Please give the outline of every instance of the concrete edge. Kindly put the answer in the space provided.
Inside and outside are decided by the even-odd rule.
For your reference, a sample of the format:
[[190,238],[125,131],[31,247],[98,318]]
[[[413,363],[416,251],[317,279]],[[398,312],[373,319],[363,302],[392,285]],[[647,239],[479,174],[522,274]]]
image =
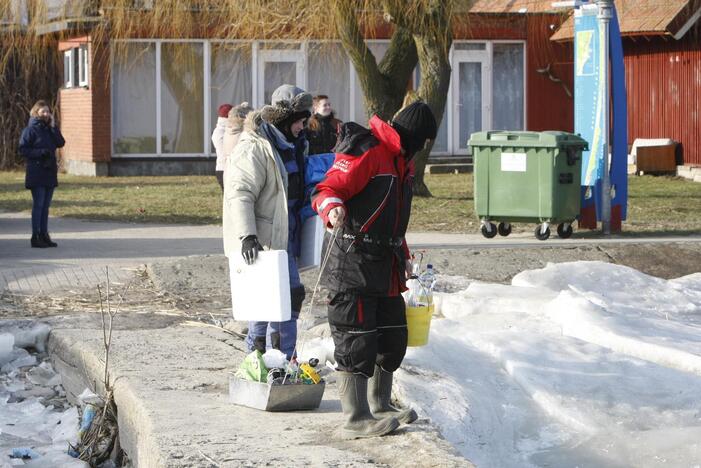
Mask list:
[[[101,395],[106,394],[103,382],[104,360],[96,355],[85,350],[79,343],[61,334],[59,330],[53,330],[49,335],[48,352],[55,369],[62,377],[62,382],[70,403],[77,403],[77,397],[86,387]],[[137,460],[144,466],[166,466],[157,441],[150,437],[153,433],[146,412],[130,387],[128,378],[118,377],[114,385],[114,397],[118,410],[119,437],[121,446],[133,461]]]

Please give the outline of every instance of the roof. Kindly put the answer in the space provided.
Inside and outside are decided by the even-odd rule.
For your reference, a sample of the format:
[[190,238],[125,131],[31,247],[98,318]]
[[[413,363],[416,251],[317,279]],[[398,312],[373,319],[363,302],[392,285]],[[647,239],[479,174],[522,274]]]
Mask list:
[[[689,20],[696,17],[695,13],[701,8],[701,0],[614,0],[617,11],[622,35],[675,35],[682,29]],[[573,40],[574,15],[571,15],[550,39],[557,41]]]
[[562,13],[562,9],[552,7],[553,0],[462,0],[458,0],[456,11],[461,12],[488,14],[521,13]]

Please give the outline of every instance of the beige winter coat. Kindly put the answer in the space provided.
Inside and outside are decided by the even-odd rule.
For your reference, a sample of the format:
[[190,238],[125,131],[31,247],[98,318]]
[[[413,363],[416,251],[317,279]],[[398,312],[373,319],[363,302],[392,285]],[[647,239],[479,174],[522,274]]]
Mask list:
[[222,152],[225,156],[224,159],[225,163],[230,156],[238,141],[243,130],[240,125],[236,127],[226,127],[224,131],[223,138],[222,147]]
[[283,250],[287,249],[288,233],[287,187],[287,173],[280,157],[268,140],[257,133],[256,119],[260,119],[257,111],[248,115],[244,130],[240,135],[238,142],[229,158],[224,173],[223,221],[224,250],[227,257],[241,255],[241,239],[249,235],[256,235],[259,241],[266,249]]

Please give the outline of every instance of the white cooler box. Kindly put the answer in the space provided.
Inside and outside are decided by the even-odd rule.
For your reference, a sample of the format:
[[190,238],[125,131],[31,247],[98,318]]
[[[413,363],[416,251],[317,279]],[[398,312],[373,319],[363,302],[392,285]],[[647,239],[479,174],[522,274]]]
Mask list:
[[287,252],[283,250],[259,251],[257,260],[251,265],[247,265],[241,256],[237,255],[229,259],[230,278],[233,316],[236,321],[270,321],[277,322],[291,320],[291,306]]

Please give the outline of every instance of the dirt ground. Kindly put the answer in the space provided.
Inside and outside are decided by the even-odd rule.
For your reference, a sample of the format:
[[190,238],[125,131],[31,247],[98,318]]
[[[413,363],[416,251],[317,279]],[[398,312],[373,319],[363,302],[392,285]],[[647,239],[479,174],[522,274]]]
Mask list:
[[[563,247],[513,248],[464,248],[423,250],[424,264],[432,262],[438,274],[463,277],[466,282],[473,281],[509,283],[512,277],[523,270],[542,268],[550,262],[555,263],[579,261],[600,261],[629,266],[647,274],[667,279],[682,276],[701,271],[701,243],[695,242],[679,243],[649,243]],[[222,325],[231,320],[228,264],[225,256],[209,256],[186,257],[143,266],[128,285],[112,285],[112,300],[125,312],[132,310],[140,311],[146,305],[175,323],[182,320],[193,320]],[[5,291],[0,294],[0,318],[61,316],[79,309],[82,313],[99,312],[100,303],[97,288],[55,290],[48,294],[21,295]],[[309,304],[312,298],[312,289],[318,277],[318,268],[301,273],[307,292],[302,314],[302,328],[309,328],[325,322],[326,291],[322,288],[315,294],[313,312],[309,314]],[[462,283],[450,281],[444,287],[455,289]],[[102,284],[103,300],[106,289]],[[236,328],[236,324],[228,323],[231,327]]]

